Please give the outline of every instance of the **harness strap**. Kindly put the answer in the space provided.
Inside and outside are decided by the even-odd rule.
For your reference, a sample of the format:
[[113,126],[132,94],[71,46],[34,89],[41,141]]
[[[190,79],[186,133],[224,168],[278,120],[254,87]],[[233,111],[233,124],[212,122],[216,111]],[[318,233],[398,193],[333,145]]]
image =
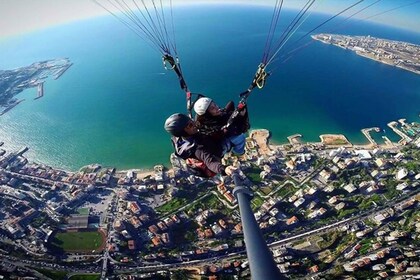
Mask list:
[[260,63],[254,76],[253,80],[251,84],[246,91],[243,92],[239,95],[241,99],[240,100],[237,106],[232,114],[229,118],[225,126],[222,127],[222,129],[226,129],[229,128],[238,116],[241,111],[246,107],[247,99],[250,95],[252,91],[256,86],[260,89],[261,89],[265,86],[266,80],[270,73],[266,72],[266,66],[264,63]]
[[[171,55],[167,53],[162,56],[162,61],[165,69],[169,70],[173,70],[176,74],[179,80],[181,89],[185,92],[186,96],[187,109],[189,117],[192,118],[192,108],[193,102],[192,104],[191,98],[192,94],[191,93],[188,89],[188,87],[183,76],[180,63],[178,57],[176,57],[176,59]],[[169,65],[171,67],[168,67],[168,63]]]
[[[163,66],[164,64],[165,69],[170,70],[174,70],[180,82],[180,85],[181,89],[187,92],[188,90],[188,88],[184,78],[181,70],[181,66],[178,58],[174,59],[170,54],[166,54],[162,56]],[[168,68],[167,64],[171,65],[170,66],[170,68]]]

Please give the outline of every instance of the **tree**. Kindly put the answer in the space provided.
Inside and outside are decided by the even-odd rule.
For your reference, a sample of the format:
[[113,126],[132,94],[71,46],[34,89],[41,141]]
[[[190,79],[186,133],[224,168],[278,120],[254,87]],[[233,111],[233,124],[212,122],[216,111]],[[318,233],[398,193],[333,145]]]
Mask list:
[[180,270],[172,271],[170,279],[173,280],[179,280],[194,279],[193,275],[192,277],[192,272],[188,270],[182,269],[178,269]]

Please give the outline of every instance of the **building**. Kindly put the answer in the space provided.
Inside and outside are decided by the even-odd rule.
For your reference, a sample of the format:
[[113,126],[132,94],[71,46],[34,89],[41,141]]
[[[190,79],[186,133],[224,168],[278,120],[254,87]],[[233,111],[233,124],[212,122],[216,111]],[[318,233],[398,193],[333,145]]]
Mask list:
[[136,214],[140,213],[141,209],[136,202],[128,202],[128,208],[135,214]]
[[136,249],[134,240],[128,240],[128,246],[129,250],[135,250]]
[[297,217],[295,216],[292,217],[286,221],[287,226],[288,225],[291,225],[297,223],[299,221]]
[[351,184],[346,185],[344,188],[348,193],[352,193],[356,190],[358,189],[354,186],[354,185],[350,183]]
[[338,211],[344,208],[346,204],[343,202],[341,202],[335,206],[335,209]]
[[86,229],[88,226],[88,221],[89,215],[71,215],[68,221],[68,229]]
[[117,231],[121,231],[125,229],[125,227],[122,221],[118,219],[115,220],[113,225],[115,230]]
[[408,173],[407,169],[406,168],[402,168],[397,172],[396,177],[397,180],[401,180],[407,177]]

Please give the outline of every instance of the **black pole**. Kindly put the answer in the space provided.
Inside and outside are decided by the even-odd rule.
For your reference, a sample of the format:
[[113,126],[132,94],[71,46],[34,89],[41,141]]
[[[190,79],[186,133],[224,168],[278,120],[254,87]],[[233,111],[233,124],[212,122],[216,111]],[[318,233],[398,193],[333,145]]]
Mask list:
[[251,190],[241,185],[241,181],[238,174],[234,173],[232,175],[235,185],[233,193],[237,200],[239,206],[247,254],[251,272],[251,276],[253,280],[274,280],[285,279],[280,273],[275,263],[271,252],[267,246],[256,220],[250,205],[253,194]]

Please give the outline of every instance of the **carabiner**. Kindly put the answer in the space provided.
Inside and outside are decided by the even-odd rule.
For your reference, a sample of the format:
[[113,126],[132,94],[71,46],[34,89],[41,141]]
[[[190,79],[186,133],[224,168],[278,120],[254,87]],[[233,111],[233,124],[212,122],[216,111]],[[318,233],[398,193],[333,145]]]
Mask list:
[[[162,60],[164,68],[167,70],[172,70],[176,67],[176,63],[174,59],[171,55],[167,54],[166,54],[162,56]],[[168,63],[172,66],[169,68],[167,67],[167,63]],[[178,57],[177,60],[178,62]]]
[[257,86],[260,90],[261,89],[265,86],[265,81],[268,74],[265,70],[265,64],[261,63],[258,67],[256,74],[255,73],[254,79],[252,84],[253,86]]

